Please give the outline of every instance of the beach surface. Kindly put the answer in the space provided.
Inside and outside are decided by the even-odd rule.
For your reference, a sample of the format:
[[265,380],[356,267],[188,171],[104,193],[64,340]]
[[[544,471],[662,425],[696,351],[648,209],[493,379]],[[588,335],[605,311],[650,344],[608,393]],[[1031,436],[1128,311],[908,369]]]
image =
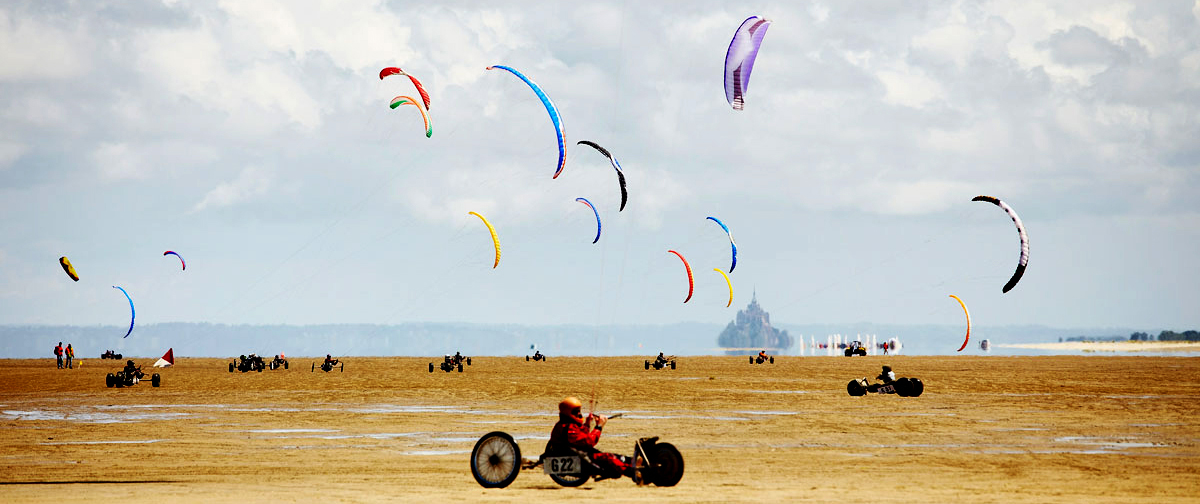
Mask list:
[[1013,348],[1058,351],[1108,352],[1200,352],[1200,342],[1184,341],[1127,341],[1078,341],[1039,343],[1011,344],[995,344],[995,348]]
[[[522,357],[476,357],[462,373],[427,372],[430,358],[344,358],[344,372],[310,371],[315,359],[292,358],[288,370],[230,374],[227,359],[176,357],[176,367],[160,370],[163,386],[153,389],[148,381],[130,388],[105,388],[104,374],[118,370],[121,363],[88,358],[78,370],[56,370],[53,360],[0,360],[6,371],[0,393],[0,492],[6,503],[158,501],[169,502],[577,502],[956,502],[1070,502],[1193,503],[1200,494],[1200,358],[1128,356],[777,357],[775,364],[751,365],[745,357],[684,357],[674,370],[644,370],[643,357],[564,358],[551,355],[547,362],[528,362]],[[596,413],[624,413],[605,428],[599,449],[629,455],[637,437],[656,435],[680,449],[687,468],[677,487],[636,486],[627,478],[588,483],[580,488],[560,488],[539,470],[524,471],[508,489],[482,489],[472,477],[467,456],[480,435],[497,430],[513,434],[526,458],[540,454],[556,417],[556,404],[567,394],[595,403]],[[900,376],[922,378],[926,392],[916,399],[887,395],[847,396],[846,383],[855,377],[874,377],[886,363]],[[136,359],[148,369],[154,359]]]

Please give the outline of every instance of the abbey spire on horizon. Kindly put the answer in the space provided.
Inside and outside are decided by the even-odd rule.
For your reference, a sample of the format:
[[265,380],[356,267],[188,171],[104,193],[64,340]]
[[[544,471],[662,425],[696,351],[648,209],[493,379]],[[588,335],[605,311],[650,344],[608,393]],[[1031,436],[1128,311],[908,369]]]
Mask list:
[[746,308],[738,311],[735,320],[730,322],[720,334],[718,340],[718,346],[724,349],[727,355],[745,355],[754,354],[761,350],[766,350],[779,353],[792,347],[793,340],[786,330],[781,330],[771,326],[769,313],[762,309],[757,301],[756,292],[752,295],[752,300]]

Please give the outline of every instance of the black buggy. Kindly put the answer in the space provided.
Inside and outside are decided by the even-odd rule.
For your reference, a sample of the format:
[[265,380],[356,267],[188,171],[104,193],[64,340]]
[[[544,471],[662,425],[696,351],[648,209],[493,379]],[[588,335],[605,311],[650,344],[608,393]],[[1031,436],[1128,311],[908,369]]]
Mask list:
[[847,358],[855,355],[862,356],[867,356],[867,350],[865,346],[859,341],[854,341],[845,347],[844,354]]
[[[556,483],[565,487],[578,487],[593,478],[597,481],[610,478],[619,478],[620,474],[608,474],[592,462],[587,454],[569,447],[557,449],[548,442],[545,451],[536,459],[522,459],[520,448],[511,435],[496,430],[480,438],[471,452],[470,465],[472,474],[478,483],[485,488],[504,488],[511,484],[522,469],[534,469],[541,466],[544,472]],[[684,470],[684,461],[678,450],[671,444],[658,442],[658,437],[640,438],[635,444],[633,459],[637,467],[634,481],[639,485],[674,486],[680,481]]]
[[924,385],[922,381],[918,378],[913,378],[903,377],[891,382],[869,383],[866,377],[852,380],[847,384],[847,391],[850,396],[862,396],[868,393],[881,394],[895,394],[901,397],[918,397],[923,393]]
[[123,358],[122,354],[113,352],[112,350],[107,350],[101,355],[100,359],[110,359],[119,360]]
[[[132,367],[132,360],[123,370],[114,373],[108,373],[105,378],[107,388],[121,388],[134,386],[140,382],[144,376],[140,366]],[[151,385],[156,388],[161,386],[161,376],[157,373],[151,374]]]
[[281,367],[286,370],[289,364],[287,360],[283,358],[279,355],[276,355],[272,361],[267,364],[269,369],[274,370],[281,368]]
[[533,360],[531,361],[546,361],[546,356],[539,351],[535,351],[535,353],[531,356],[525,356],[527,361]]
[[[445,354],[442,362],[437,365],[437,368],[447,373],[453,371],[463,372],[463,364],[471,365],[471,357],[465,357],[458,353],[454,355]],[[435,363],[429,363],[428,370],[431,374],[435,369]]]
[[653,368],[656,370],[660,370],[666,368],[675,369],[676,365],[675,356],[664,356],[660,353],[653,361],[645,360],[644,365],[646,370]]
[[319,366],[314,362],[309,372],[315,372],[315,370],[319,369],[327,373],[331,371],[336,366],[339,370],[339,372],[344,372],[344,363],[339,360],[341,359],[335,359],[331,361],[327,360],[322,362]]
[[248,356],[242,355],[233,362],[229,363],[228,371],[232,373],[236,370],[243,373],[252,371],[261,372],[266,368],[266,364],[263,358],[254,354]]
[[749,357],[749,364],[762,364],[767,363],[774,364],[774,356],[759,355]]

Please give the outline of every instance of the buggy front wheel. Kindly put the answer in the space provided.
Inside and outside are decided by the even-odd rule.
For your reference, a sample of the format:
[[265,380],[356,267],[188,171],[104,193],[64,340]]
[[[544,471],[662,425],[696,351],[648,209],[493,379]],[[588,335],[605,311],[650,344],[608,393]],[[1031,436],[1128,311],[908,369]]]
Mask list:
[[589,477],[583,474],[551,474],[550,477],[556,483],[564,487],[577,487],[582,485],[588,481]]
[[521,455],[519,447],[513,438],[509,434],[498,431],[494,431],[485,435],[478,440],[471,453],[470,463],[472,474],[478,483],[485,488],[504,488],[510,485],[516,478],[521,468]]
[[653,484],[661,487],[674,486],[681,480],[684,470],[684,462],[682,456],[674,446],[668,443],[657,443],[651,449],[651,462],[653,467],[650,479]]

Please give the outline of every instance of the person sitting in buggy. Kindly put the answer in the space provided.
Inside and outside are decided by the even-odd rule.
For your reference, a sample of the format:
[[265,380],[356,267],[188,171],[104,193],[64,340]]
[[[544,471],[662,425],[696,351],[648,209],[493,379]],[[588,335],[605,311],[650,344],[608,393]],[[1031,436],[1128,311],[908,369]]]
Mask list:
[[538,360],[542,358],[543,356],[540,352],[540,350],[535,350],[533,357],[534,360]]
[[765,350],[760,350],[758,357],[760,361],[764,361],[770,358],[768,356],[765,351]]
[[[601,476],[607,478],[618,478],[623,475],[635,478],[635,464],[628,457],[599,451],[595,447],[601,435],[602,430],[608,419],[605,415],[589,415],[585,418],[582,413],[582,403],[577,397],[568,397],[559,403],[559,421],[554,425],[547,447],[547,453],[566,451],[573,451],[587,458],[601,470]],[[596,424],[594,428],[590,427],[592,419]]]
[[339,364],[339,360],[331,358],[331,354],[327,354],[327,355],[323,364],[322,367],[330,367],[335,366]]
[[668,359],[664,356],[663,352],[660,352],[656,358],[656,364],[665,364],[669,362]]
[[885,384],[890,383],[896,380],[895,374],[893,372],[891,366],[883,365],[881,374],[876,378]]
[[136,380],[140,380],[144,375],[144,374],[141,370],[140,366],[136,366],[133,360],[128,360],[123,370],[125,376],[129,377]]

